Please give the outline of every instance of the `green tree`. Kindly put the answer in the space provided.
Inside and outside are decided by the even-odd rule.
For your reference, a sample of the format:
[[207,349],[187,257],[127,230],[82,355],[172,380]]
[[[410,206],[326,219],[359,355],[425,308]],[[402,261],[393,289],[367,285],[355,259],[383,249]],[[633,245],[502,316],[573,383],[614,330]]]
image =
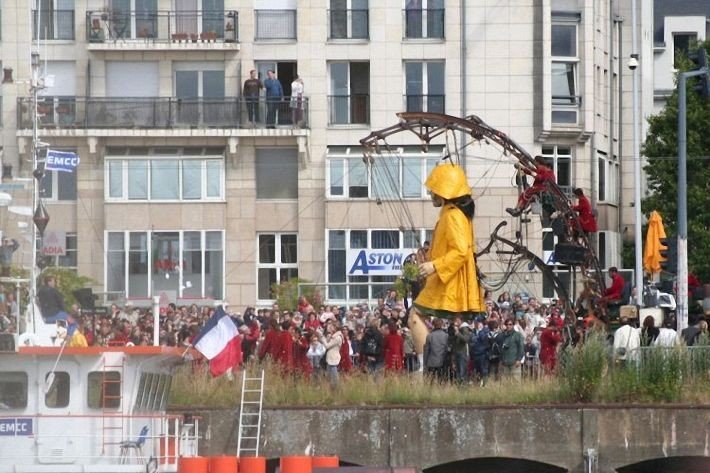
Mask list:
[[[710,281],[710,104],[710,99],[701,97],[692,90],[695,80],[689,80],[687,94],[687,172],[688,244],[689,268],[702,280],[706,282]],[[676,89],[668,99],[664,110],[649,119],[649,129],[642,151],[649,161],[645,168],[650,196],[642,201],[643,212],[647,215],[653,210],[660,211],[668,235],[677,235],[677,181],[678,169],[677,152],[678,94]],[[692,62],[685,56],[680,63],[680,70],[686,71],[692,69]],[[704,47],[710,55],[710,40],[697,46]]]

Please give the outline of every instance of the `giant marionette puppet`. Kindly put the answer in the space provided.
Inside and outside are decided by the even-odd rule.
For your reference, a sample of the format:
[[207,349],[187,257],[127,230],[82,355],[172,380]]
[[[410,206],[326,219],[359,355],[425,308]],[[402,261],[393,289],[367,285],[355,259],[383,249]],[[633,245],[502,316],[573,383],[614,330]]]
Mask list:
[[445,162],[435,167],[424,184],[430,192],[433,205],[441,210],[434,230],[427,261],[419,262],[419,275],[426,279],[424,287],[414,301],[409,318],[409,326],[412,333],[417,353],[422,355],[428,329],[422,318],[428,316],[450,318],[457,314],[463,315],[465,319],[472,319],[474,313],[485,311],[482,292],[478,281],[474,253],[475,253],[473,220],[475,207],[465,173],[460,166],[449,162]]

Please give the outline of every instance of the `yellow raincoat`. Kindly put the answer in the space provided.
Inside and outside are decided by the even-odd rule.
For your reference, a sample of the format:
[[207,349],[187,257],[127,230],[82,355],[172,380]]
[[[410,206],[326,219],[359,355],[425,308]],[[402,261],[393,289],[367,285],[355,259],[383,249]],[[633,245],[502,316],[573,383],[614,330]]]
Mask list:
[[[453,313],[470,312],[485,312],[483,297],[478,281],[474,259],[474,239],[473,224],[460,209],[450,203],[445,203],[442,207],[432,238],[429,259],[437,270],[427,278],[425,286],[414,302],[423,312],[444,311]],[[425,184],[432,192],[448,200],[472,193],[461,167],[448,164],[442,164],[434,169]]]

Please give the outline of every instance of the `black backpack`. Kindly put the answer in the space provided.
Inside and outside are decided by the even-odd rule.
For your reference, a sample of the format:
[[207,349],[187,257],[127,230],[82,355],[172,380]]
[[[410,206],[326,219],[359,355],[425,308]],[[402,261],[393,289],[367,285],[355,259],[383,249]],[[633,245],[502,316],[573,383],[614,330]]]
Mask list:
[[491,332],[489,335],[488,340],[490,345],[489,358],[491,360],[500,358],[501,352],[500,346],[497,340],[497,336]]
[[363,347],[365,356],[373,356],[375,357],[379,355],[379,346],[378,342],[376,338],[373,334],[368,331],[365,335],[363,342]]

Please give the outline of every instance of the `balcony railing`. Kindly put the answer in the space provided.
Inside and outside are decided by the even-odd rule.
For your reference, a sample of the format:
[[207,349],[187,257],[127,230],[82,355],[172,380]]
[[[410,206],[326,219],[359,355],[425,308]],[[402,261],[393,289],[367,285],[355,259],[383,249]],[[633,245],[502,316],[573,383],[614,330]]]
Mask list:
[[444,39],[445,9],[403,9],[405,38],[412,39],[421,38],[440,39]]
[[329,19],[329,26],[328,39],[369,39],[369,11],[366,9],[335,9],[328,11]]
[[422,112],[445,113],[445,95],[418,95],[408,94],[404,96],[406,111],[409,112]]
[[[75,10],[40,10],[40,28],[39,32],[41,40],[75,40]],[[32,38],[37,39],[37,10],[32,10]]]
[[336,125],[369,124],[370,120],[369,98],[369,94],[354,94],[350,95],[334,95],[328,97],[329,105],[329,124]]
[[297,39],[297,15],[296,10],[255,10],[255,40],[293,40]]
[[154,42],[200,42],[204,43],[219,42],[238,42],[238,15],[236,11],[170,11],[148,12],[122,11],[114,10],[112,11],[87,12],[86,27],[86,34],[89,42],[98,43],[113,41],[138,40]]
[[[290,127],[307,128],[309,124],[308,98],[285,97],[279,100],[236,98],[201,98],[187,99],[164,97],[155,98],[111,97],[42,97],[38,102],[39,126],[43,128],[130,128],[161,129],[184,128],[241,128]],[[32,128],[31,98],[18,98],[18,122],[20,129]]]

